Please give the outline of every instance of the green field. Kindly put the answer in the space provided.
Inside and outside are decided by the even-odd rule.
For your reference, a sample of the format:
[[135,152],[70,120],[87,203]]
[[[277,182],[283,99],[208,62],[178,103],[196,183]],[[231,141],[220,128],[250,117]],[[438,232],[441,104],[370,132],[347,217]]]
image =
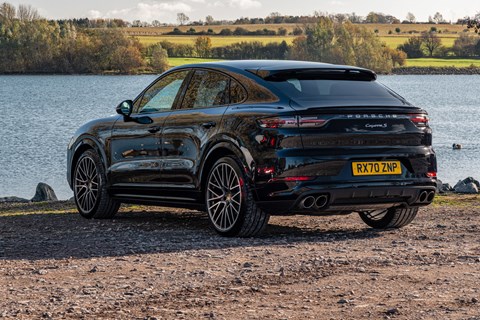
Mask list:
[[[251,42],[258,41],[263,43],[280,42],[284,40],[290,45],[295,37],[291,36],[282,37],[280,36],[211,36],[212,46],[215,47],[225,46],[240,42]],[[198,36],[182,36],[136,36],[140,41],[143,45],[149,45],[157,43],[161,41],[169,41],[178,44],[189,44],[193,45],[194,42]]]
[[193,58],[173,58],[173,57],[168,59],[169,61],[170,66],[173,67],[180,66],[185,64],[200,63],[207,62],[211,62],[222,61],[218,59],[213,59]]
[[417,59],[407,59],[407,63],[406,66],[411,67],[452,67],[450,66],[457,67],[468,67],[472,65],[477,66],[475,67],[480,67],[480,59],[452,59],[430,58],[421,58]]
[[[293,36],[215,36],[211,36],[212,46],[215,47],[225,46],[244,41],[245,42],[249,42],[258,41],[263,43],[278,42],[278,43],[284,40],[290,45],[295,37]],[[142,44],[149,45],[157,43],[161,41],[168,41],[179,44],[193,44],[195,40],[198,36],[166,36],[161,35],[157,36],[136,36]],[[400,45],[406,42],[410,36],[380,36],[381,40],[385,42],[390,47],[395,49]],[[449,47],[453,46],[456,37],[451,35],[447,36],[440,35],[443,45]]]
[[[405,43],[411,36],[411,35],[406,36],[401,35],[403,36],[380,36],[381,40],[385,42],[389,47],[395,49],[400,45]],[[442,45],[448,47],[452,47],[456,38],[456,37],[449,35],[450,36],[438,35],[441,39],[442,43]]]
[[[407,67],[465,67],[469,67],[473,65],[480,68],[480,59],[451,59],[429,58],[421,58],[419,59],[407,59]],[[170,66],[174,67],[186,64],[207,62],[211,62],[222,61],[218,59],[187,58],[169,58],[169,62]]]

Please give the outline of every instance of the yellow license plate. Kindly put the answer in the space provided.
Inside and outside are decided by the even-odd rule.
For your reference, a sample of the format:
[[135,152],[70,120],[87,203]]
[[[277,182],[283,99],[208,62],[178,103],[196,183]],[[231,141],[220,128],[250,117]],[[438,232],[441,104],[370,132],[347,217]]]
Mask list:
[[353,162],[352,164],[353,176],[379,175],[402,175],[402,170],[401,166],[400,161],[372,161],[370,162]]

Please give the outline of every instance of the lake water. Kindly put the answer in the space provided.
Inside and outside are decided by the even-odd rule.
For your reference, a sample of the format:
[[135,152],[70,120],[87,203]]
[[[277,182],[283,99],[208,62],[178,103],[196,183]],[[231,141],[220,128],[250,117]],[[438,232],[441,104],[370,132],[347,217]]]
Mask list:
[[[73,195],[66,181],[66,147],[73,133],[80,125],[88,120],[114,114],[114,108],[121,101],[132,98],[153,80],[155,76],[145,75],[143,76],[0,76],[0,197],[13,195],[26,198],[33,197],[37,182],[44,182],[52,186],[60,199],[67,199]],[[379,76],[380,81],[399,93],[412,103],[429,111],[434,132],[434,146],[438,155],[439,177],[445,182],[453,183],[468,176],[480,177],[480,163],[478,159],[480,148],[480,76],[437,76]],[[451,150],[452,143],[460,143],[465,147],[461,150]]]

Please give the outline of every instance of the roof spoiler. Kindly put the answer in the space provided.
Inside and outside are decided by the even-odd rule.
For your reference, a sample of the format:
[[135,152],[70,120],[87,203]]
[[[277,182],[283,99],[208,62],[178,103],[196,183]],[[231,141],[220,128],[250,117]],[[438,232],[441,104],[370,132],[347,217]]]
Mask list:
[[369,81],[373,81],[377,79],[376,73],[368,69],[354,68],[350,68],[323,68],[301,69],[279,70],[264,70],[260,69],[254,70],[251,69],[246,71],[253,73],[267,81],[283,81],[294,78],[302,80],[346,80]]

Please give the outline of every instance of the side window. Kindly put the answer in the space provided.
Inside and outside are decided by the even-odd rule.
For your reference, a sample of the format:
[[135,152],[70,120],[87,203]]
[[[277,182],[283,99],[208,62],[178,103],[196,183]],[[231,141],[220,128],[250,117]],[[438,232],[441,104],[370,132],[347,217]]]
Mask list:
[[229,86],[230,78],[222,74],[216,72],[200,70],[196,70],[194,74],[187,90],[182,104],[182,108],[198,108],[219,106],[228,104],[229,94]]
[[247,99],[247,94],[244,88],[235,80],[231,80],[230,89],[230,103],[233,104],[240,103]]
[[182,71],[171,74],[164,77],[158,81],[145,92],[138,107],[138,113],[146,113],[157,112],[171,109],[180,88],[182,84],[189,72],[187,69],[186,71]]

